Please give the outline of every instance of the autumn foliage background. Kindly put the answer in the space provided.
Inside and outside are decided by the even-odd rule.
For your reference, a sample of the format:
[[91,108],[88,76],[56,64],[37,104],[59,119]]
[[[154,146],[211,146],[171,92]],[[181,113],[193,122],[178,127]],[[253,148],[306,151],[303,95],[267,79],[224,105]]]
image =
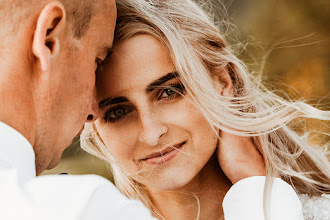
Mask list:
[[[251,72],[261,77],[268,88],[275,91],[283,97],[289,98],[294,100],[301,99],[324,110],[330,110],[329,81],[329,31],[329,9],[330,1],[324,0],[223,0],[221,5],[217,0],[204,1],[206,7],[212,8],[216,16],[225,20],[226,25],[221,27],[226,33],[228,42],[237,50],[237,54],[247,65]],[[101,175],[111,180],[111,175],[105,163],[82,151],[79,147],[79,139],[75,139],[70,147],[64,153],[60,164],[54,169],[44,172],[44,174],[56,174],[64,172],[71,174],[81,174],[92,173]],[[329,132],[329,123],[308,120],[298,126]],[[314,138],[315,143],[329,141],[329,138]],[[260,76],[261,69],[263,70]]]

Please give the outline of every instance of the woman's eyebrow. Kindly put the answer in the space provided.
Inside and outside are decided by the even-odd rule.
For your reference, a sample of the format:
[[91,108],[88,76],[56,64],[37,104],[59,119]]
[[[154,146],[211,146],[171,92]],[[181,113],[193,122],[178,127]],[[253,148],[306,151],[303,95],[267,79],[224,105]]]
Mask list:
[[[146,93],[149,93],[159,86],[172,79],[178,77],[178,73],[176,72],[171,72],[149,84],[146,89]],[[121,103],[130,101],[125,97],[109,97],[100,101],[98,105],[99,105],[99,108],[103,108],[106,106]]]
[[106,98],[99,102],[99,108],[102,108],[106,106],[120,103],[126,102],[130,101],[125,97],[110,97]]
[[173,72],[169,73],[167,75],[163,76],[160,78],[149,84],[146,89],[146,93],[149,93],[153,91],[156,87],[161,85],[170,80],[174,78],[177,78],[178,77],[178,73],[176,72]]

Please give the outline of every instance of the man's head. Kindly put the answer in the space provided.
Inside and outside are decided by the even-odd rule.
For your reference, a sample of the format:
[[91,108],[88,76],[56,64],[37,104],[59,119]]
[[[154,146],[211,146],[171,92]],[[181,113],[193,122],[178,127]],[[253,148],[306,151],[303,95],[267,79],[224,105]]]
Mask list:
[[[17,62],[17,73],[8,73],[23,78],[23,86],[29,85],[27,93],[31,92],[31,100],[26,101],[32,103],[33,112],[24,118],[25,122],[32,121],[31,128],[35,134],[26,135],[33,146],[36,156],[36,165],[37,173],[54,166],[58,163],[64,149],[69,146],[74,136],[77,135],[86,120],[92,120],[98,117],[98,107],[94,97],[95,85],[95,71],[99,62],[105,59],[108,51],[112,44],[116,17],[115,2],[111,0],[100,0],[96,1],[90,0],[62,0],[58,1],[46,0],[27,0],[7,1],[1,0],[0,13],[7,16],[6,21],[2,21],[2,27],[5,22],[5,30],[1,30],[1,36],[4,41],[0,46],[1,50],[0,57],[4,57],[4,51],[14,51],[7,55],[11,58],[15,57]],[[10,17],[10,12],[15,13]],[[23,112],[25,109],[17,109]]]

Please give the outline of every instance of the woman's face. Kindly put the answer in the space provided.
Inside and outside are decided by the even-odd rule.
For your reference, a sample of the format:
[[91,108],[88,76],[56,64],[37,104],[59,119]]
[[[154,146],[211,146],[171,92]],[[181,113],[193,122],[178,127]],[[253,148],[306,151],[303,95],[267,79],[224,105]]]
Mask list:
[[[131,177],[149,188],[161,190],[167,190],[182,187],[191,181],[202,169],[214,153],[217,145],[217,138],[211,126],[200,112],[191,102],[177,76],[176,70],[164,45],[155,37],[148,35],[138,35],[116,45],[112,55],[107,61],[103,69],[97,76],[98,99],[101,110],[100,118],[96,122],[97,129],[106,146],[111,152],[119,166]],[[164,88],[164,86],[173,86],[173,90]]]

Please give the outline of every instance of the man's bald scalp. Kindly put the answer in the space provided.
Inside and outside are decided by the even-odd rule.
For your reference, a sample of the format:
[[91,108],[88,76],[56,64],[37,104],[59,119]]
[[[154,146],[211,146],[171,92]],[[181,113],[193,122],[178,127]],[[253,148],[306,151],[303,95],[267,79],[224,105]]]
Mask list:
[[[46,4],[54,0],[14,0],[10,1],[6,0],[0,0],[0,12],[1,36],[3,37],[8,36],[8,33],[17,33],[25,22],[27,20],[37,12],[41,10]],[[75,37],[79,39],[83,36],[88,29],[90,25],[93,16],[96,12],[95,8],[100,8],[100,3],[103,3],[107,1],[91,0],[56,0],[63,4],[65,8],[67,16],[67,21],[72,24],[72,30]]]

